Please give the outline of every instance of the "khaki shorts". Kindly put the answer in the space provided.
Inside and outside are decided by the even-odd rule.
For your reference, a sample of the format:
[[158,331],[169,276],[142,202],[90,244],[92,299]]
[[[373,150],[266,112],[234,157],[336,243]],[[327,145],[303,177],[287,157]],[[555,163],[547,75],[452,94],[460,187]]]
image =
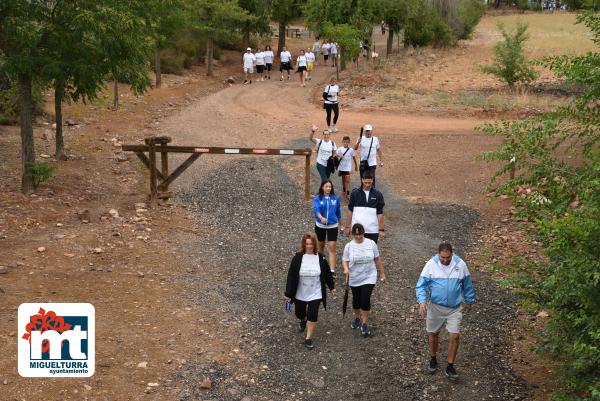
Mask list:
[[426,322],[426,330],[430,333],[439,333],[441,330],[444,324],[446,324],[446,328],[449,333],[460,333],[460,325],[463,316],[462,311],[462,307],[455,308],[451,308],[436,304],[430,303],[428,307]]
[[308,71],[312,71],[314,67],[314,64],[312,63],[308,63],[307,65],[307,69]]

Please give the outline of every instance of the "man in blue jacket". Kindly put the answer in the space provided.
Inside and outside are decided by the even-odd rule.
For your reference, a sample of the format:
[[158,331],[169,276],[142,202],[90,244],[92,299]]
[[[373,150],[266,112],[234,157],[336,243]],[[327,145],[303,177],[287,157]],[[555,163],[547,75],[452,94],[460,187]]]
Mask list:
[[428,369],[432,375],[437,369],[437,355],[439,333],[445,323],[449,336],[449,343],[447,360],[448,364],[445,371],[447,377],[451,380],[458,380],[458,374],[454,368],[454,364],[459,344],[459,329],[463,314],[469,312],[475,300],[475,296],[471,276],[465,262],[459,257],[453,254],[452,246],[448,243],[441,243],[438,248],[438,254],[428,261],[422,271],[416,286],[416,294],[419,306],[420,315],[426,315],[426,329],[428,333],[429,350],[431,358]]

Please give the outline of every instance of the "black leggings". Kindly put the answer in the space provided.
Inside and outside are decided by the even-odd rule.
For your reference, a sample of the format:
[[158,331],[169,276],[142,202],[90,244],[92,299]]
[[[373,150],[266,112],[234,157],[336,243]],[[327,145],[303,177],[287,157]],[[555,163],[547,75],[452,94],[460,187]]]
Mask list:
[[317,322],[318,318],[318,314],[319,306],[321,302],[321,299],[311,301],[307,302],[298,300],[294,300],[295,308],[295,314],[298,319],[302,320],[306,319],[311,322]]
[[334,126],[337,122],[339,114],[339,107],[338,103],[333,104],[329,104],[325,103],[326,117],[327,126],[331,126],[331,115],[332,109],[334,114],[333,121]]
[[360,309],[364,311],[369,311],[371,308],[371,303],[370,298],[375,285],[373,284],[366,284],[356,287],[351,287],[353,299],[352,301],[353,309]]

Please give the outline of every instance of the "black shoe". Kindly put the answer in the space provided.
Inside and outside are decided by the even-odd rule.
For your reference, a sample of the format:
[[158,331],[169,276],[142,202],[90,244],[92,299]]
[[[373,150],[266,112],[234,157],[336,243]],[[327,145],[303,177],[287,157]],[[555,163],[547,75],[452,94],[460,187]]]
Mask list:
[[304,344],[305,348],[309,349],[313,349],[314,347],[314,345],[312,339],[305,339]]
[[449,380],[455,381],[458,380],[459,376],[452,364],[448,364],[448,365],[446,368],[445,373]]
[[433,374],[436,372],[438,365],[436,357],[432,357],[430,360],[428,368],[428,372],[432,374]]
[[300,331],[302,332],[306,329],[307,321],[308,320],[300,320],[299,327],[300,325]]

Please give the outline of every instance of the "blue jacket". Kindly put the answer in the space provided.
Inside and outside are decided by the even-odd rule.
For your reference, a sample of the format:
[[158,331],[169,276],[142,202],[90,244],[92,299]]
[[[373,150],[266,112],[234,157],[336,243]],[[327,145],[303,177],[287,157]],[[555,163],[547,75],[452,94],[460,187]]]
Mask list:
[[322,224],[320,220],[316,217],[318,213],[327,218],[327,225],[337,224],[341,218],[341,203],[340,198],[336,195],[330,195],[328,199],[324,196],[321,198],[318,194],[314,196],[313,203],[313,210],[316,220],[320,224]]
[[455,308],[460,306],[464,302],[472,305],[475,301],[475,295],[471,276],[466,264],[459,256],[453,255],[450,263],[447,267],[441,263],[438,254],[428,261],[422,271],[416,286],[416,294],[419,305],[426,303],[428,294],[430,302],[450,308]]

